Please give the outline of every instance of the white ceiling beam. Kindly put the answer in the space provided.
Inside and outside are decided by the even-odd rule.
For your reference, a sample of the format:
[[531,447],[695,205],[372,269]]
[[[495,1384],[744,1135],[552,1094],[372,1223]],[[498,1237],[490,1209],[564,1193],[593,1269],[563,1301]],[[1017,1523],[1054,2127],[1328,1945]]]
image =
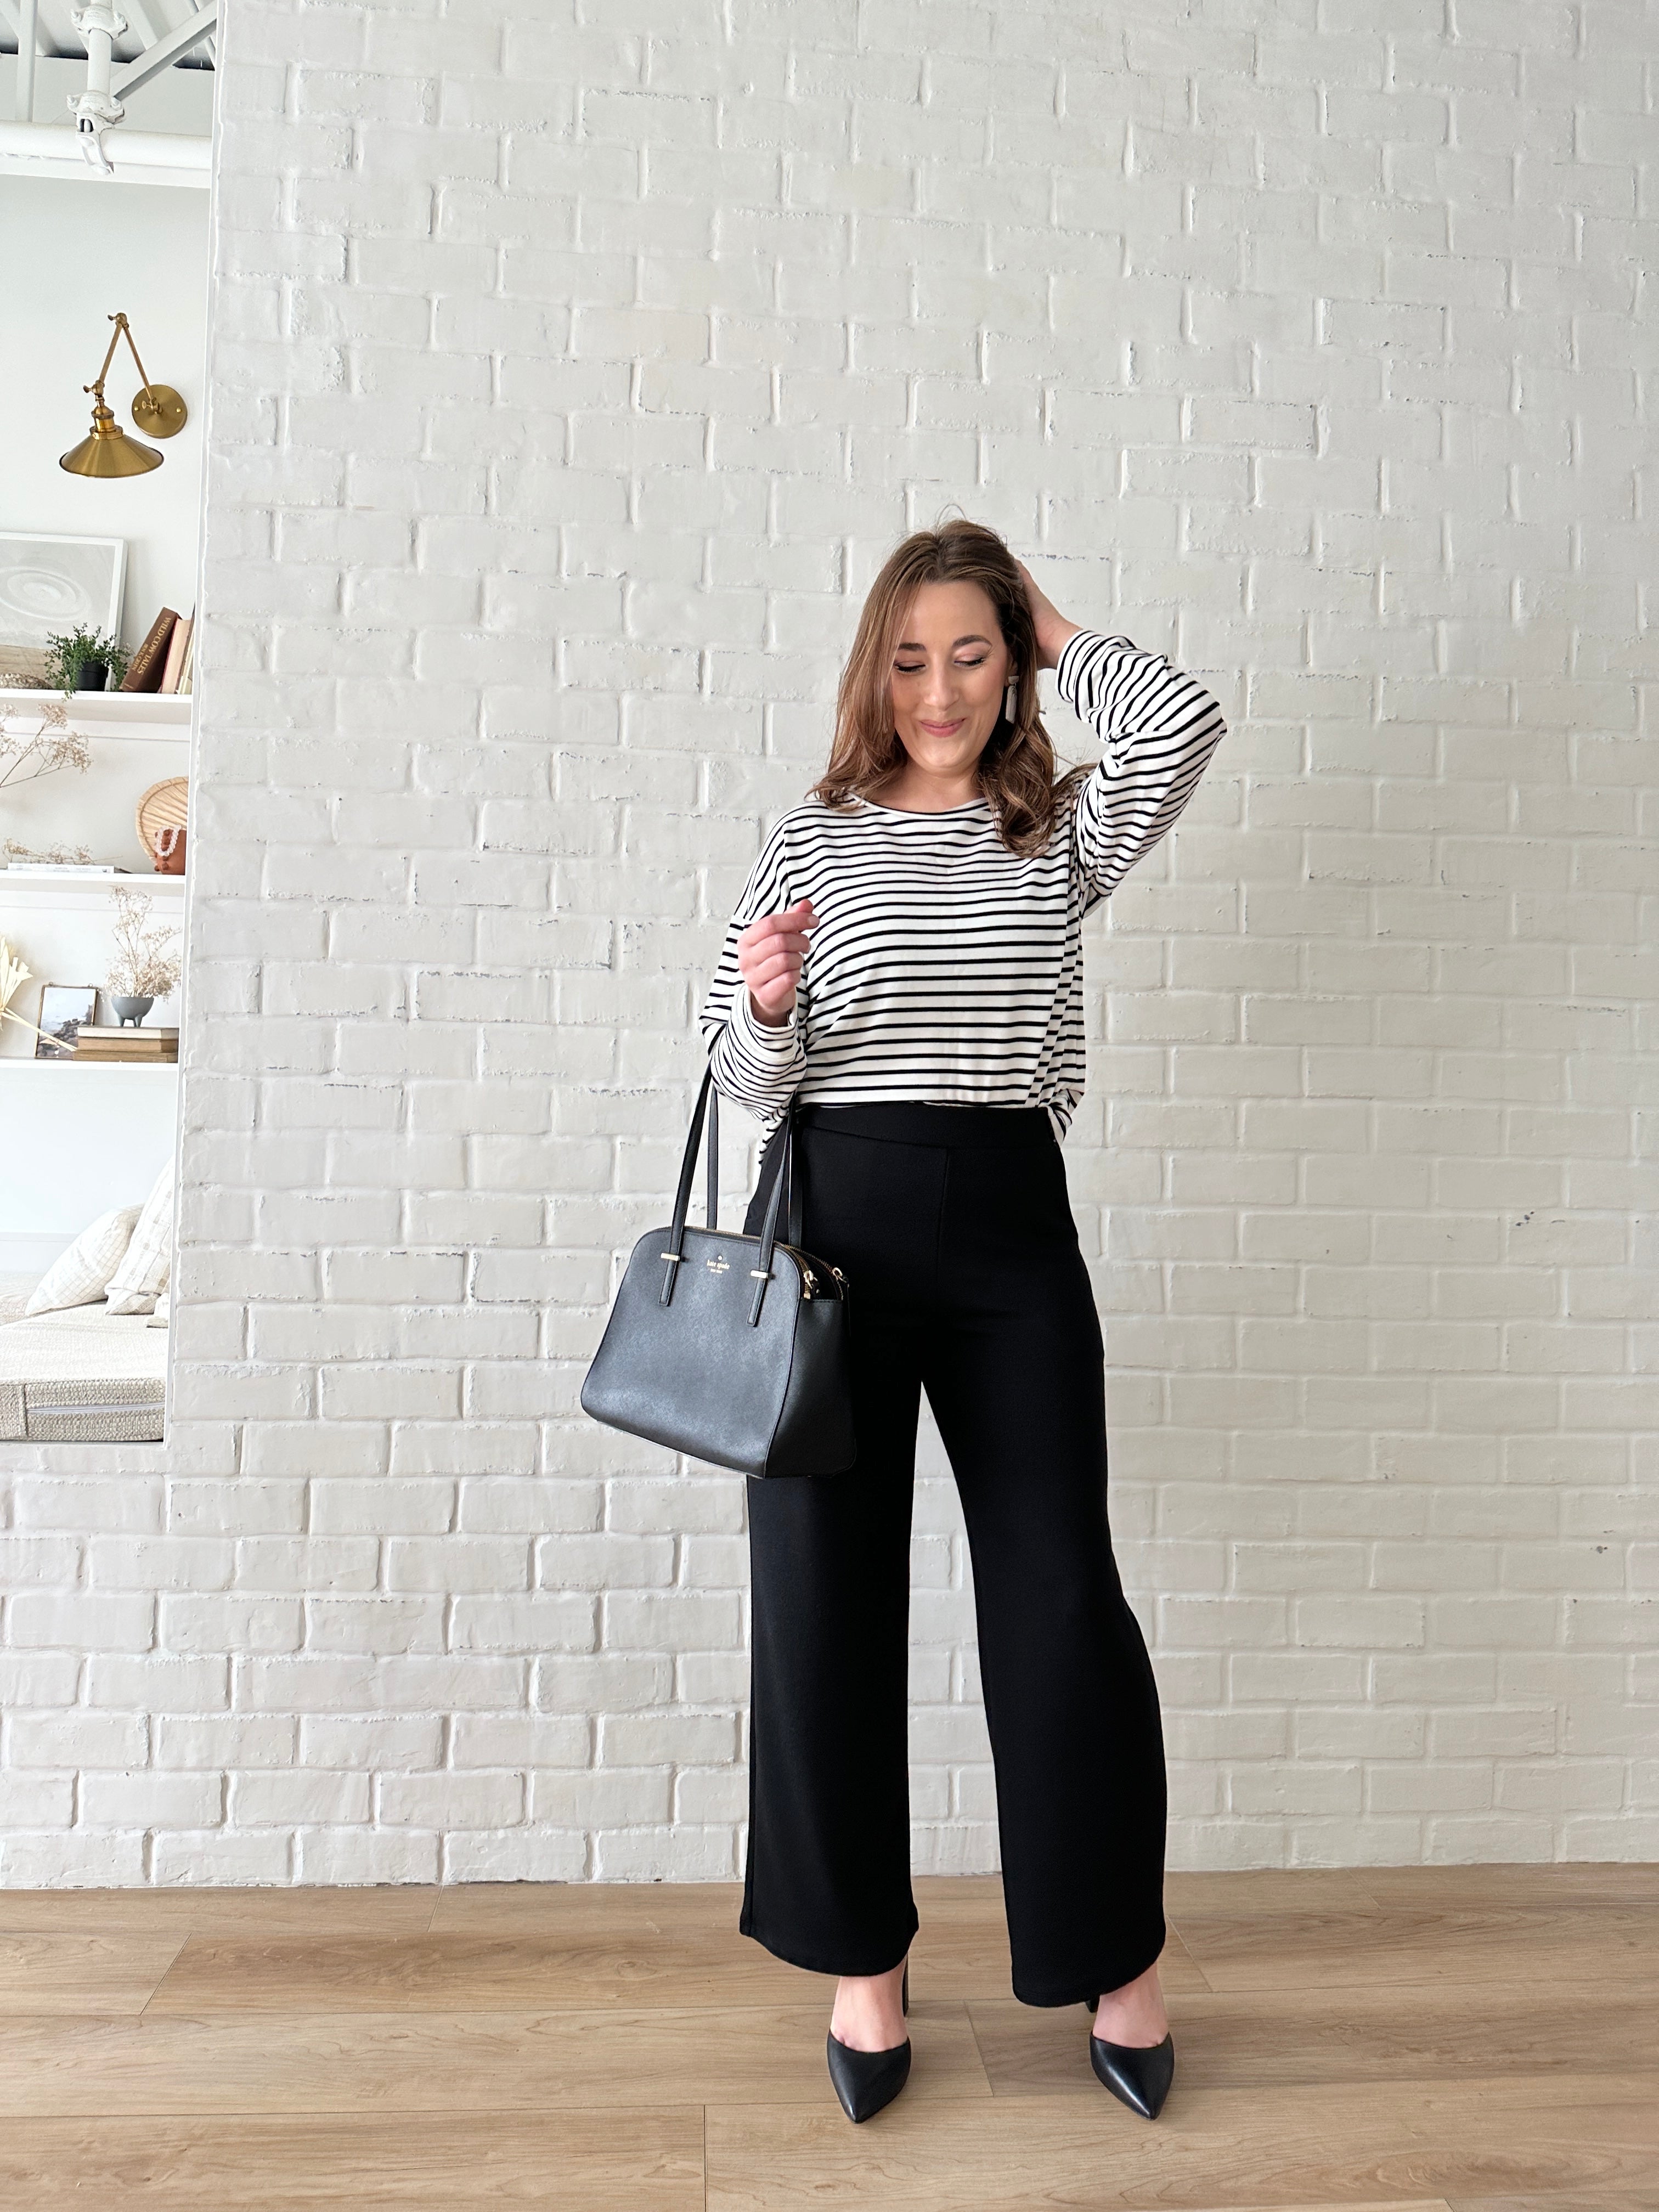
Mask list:
[[0,4],[16,33],[18,57],[15,90],[14,114],[17,121],[32,122],[34,101],[37,57],[52,53],[52,42],[40,23],[38,0],[0,0]]
[[176,60],[207,39],[216,25],[218,0],[207,0],[207,3],[185,22],[149,46],[112,81],[112,92],[116,100],[123,100],[173,64]]
[[[84,58],[85,48],[71,21],[71,0],[37,0],[37,50],[43,58]],[[21,11],[17,0],[4,0],[5,11],[14,23],[18,21]]]
[[[39,21],[38,0],[27,9],[29,17],[35,25],[33,38],[34,51],[40,55],[51,57],[55,51],[47,31]],[[0,0],[0,12],[21,36],[26,0]]]
[[34,94],[35,65],[39,45],[38,0],[19,0],[15,19],[18,35],[18,53],[15,101],[15,119],[24,122],[32,121]]

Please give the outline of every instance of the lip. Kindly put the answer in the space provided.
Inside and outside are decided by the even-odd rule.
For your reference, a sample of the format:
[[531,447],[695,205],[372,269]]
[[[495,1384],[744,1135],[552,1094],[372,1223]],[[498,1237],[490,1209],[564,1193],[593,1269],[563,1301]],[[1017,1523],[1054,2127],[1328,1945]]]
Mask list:
[[932,734],[950,735],[961,727],[967,718],[965,716],[946,723],[931,722],[919,719],[919,726]]

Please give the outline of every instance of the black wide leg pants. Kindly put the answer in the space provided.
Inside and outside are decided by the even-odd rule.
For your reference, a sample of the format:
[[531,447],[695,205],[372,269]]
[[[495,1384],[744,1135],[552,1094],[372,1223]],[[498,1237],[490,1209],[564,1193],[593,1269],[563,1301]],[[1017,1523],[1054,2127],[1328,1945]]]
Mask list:
[[[789,1962],[823,1973],[872,1976],[899,1963],[919,1923],[910,1880],[907,1723],[910,1524],[920,1391],[925,1388],[957,1483],[969,1543],[983,1693],[993,1754],[1014,1996],[1036,2006],[1068,2005],[1133,1980],[1158,1957],[1165,1936],[1162,1904],[1166,1787],[1158,1696],[1144,1638],[1122,1592],[1109,1530],[1103,1338],[1069,1205],[1063,1158],[1045,1110],[900,1103],[799,1109],[796,1145],[805,1246],[848,1276],[858,1461],[845,1474],[748,1480],[753,1615],[749,1846],[740,1929]],[[765,1190],[781,1128],[769,1141],[759,1188]]]

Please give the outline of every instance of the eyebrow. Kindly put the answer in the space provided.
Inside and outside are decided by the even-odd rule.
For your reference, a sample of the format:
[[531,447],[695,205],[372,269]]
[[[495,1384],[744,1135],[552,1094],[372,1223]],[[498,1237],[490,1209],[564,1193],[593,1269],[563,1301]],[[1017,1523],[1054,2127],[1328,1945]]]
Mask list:
[[[969,633],[953,640],[952,649],[967,642],[981,642],[988,645],[991,641],[981,634]],[[895,649],[898,651],[922,651],[927,649],[920,641],[901,641]]]

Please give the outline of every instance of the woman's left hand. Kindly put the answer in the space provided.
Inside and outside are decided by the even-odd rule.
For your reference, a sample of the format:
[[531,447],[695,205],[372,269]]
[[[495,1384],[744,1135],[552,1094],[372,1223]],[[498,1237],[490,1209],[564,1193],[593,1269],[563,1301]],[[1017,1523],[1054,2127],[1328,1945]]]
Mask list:
[[1066,618],[1040,589],[1025,564],[1015,558],[1022,578],[1036,629],[1039,667],[1052,668],[1057,665],[1060,655],[1067,641],[1082,626]]

